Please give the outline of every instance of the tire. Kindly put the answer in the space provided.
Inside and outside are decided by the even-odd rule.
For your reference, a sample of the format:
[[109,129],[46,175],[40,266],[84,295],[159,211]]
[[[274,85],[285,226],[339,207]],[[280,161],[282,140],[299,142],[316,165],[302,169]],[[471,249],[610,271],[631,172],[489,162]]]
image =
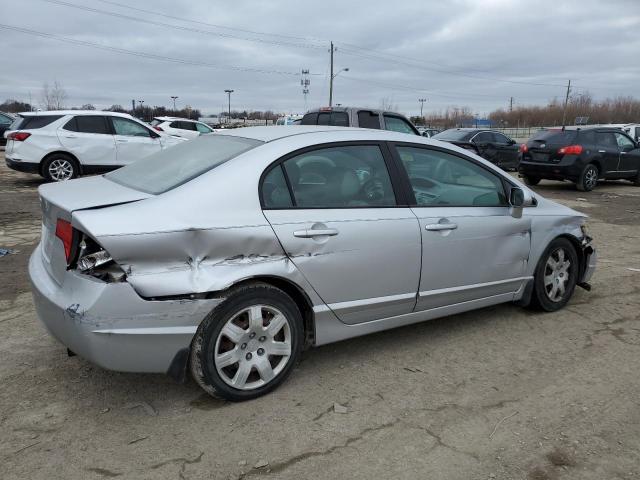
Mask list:
[[74,158],[64,153],[59,153],[52,155],[45,160],[42,166],[42,175],[46,180],[58,182],[76,178],[79,176],[79,166]]
[[538,185],[541,180],[541,178],[528,175],[523,175],[524,183],[529,186],[533,186]]
[[632,179],[631,180],[634,186],[640,186],[640,170],[637,175]]
[[572,243],[567,238],[557,238],[551,242],[538,262],[534,277],[534,288],[531,305],[548,312],[556,311],[562,308],[567,304],[574,292],[578,279],[580,268],[578,256]]
[[577,181],[576,184],[577,189],[581,191],[590,191],[594,189],[597,184],[599,173],[598,167],[593,164],[587,164],[584,168]]
[[[190,361],[191,374],[197,383],[210,395],[232,401],[243,401],[259,397],[273,390],[284,381],[300,358],[304,337],[302,316],[295,302],[283,291],[270,285],[262,283],[251,283],[232,289],[224,301],[217,306],[201,323],[192,342]],[[280,319],[273,332],[268,331],[272,321],[276,318]],[[282,353],[269,355],[269,350]],[[252,318],[258,322],[251,327]]]

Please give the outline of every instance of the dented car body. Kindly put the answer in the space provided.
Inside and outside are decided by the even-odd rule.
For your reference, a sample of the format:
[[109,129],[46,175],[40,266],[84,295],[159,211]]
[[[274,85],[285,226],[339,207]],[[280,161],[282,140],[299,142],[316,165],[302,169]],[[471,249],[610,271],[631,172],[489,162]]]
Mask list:
[[570,266],[573,283],[586,287],[595,267],[595,251],[584,229],[585,215],[542,198],[488,162],[450,144],[393,132],[325,127],[257,127],[204,136],[157,155],[158,174],[139,173],[154,162],[154,156],[107,175],[40,186],[43,215],[42,240],[30,258],[29,270],[38,317],[53,336],[74,352],[104,368],[135,372],[169,372],[178,378],[184,373],[194,337],[205,318],[225,301],[235,286],[256,281],[284,291],[300,310],[306,344],[320,345],[403,325],[506,302],[529,303],[535,289],[536,269],[553,241],[565,237],[575,249],[578,264]]

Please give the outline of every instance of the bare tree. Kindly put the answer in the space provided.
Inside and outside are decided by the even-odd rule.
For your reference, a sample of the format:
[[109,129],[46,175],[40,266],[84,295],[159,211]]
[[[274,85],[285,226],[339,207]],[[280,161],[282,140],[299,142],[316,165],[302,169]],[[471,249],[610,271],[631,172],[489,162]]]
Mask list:
[[390,97],[383,97],[380,101],[380,109],[386,111],[397,111],[398,109],[398,105],[393,103],[393,99]]
[[64,104],[67,98],[67,94],[61,83],[56,80],[53,84],[53,86],[49,86],[48,82],[44,82],[41,97],[41,106],[46,110],[60,110],[64,108]]

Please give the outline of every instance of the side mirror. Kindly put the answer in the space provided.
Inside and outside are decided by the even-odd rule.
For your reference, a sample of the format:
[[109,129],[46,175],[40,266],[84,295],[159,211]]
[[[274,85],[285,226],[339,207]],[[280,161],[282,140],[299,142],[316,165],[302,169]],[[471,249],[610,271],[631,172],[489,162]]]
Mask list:
[[509,145],[515,145],[516,143],[516,141],[512,139],[509,140]]
[[509,204],[513,207],[518,208],[522,208],[525,204],[525,194],[522,188],[516,187],[512,187],[510,191]]

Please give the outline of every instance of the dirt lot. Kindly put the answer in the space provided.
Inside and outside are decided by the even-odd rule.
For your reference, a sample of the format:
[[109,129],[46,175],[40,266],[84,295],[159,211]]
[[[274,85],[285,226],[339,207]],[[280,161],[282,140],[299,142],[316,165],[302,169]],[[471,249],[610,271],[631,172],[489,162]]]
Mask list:
[[[601,259],[591,294],[579,289],[567,309],[553,314],[533,313],[509,304],[365,337],[311,350],[286,384],[268,397],[241,404],[229,404],[206,397],[194,383],[178,385],[163,375],[122,374],[100,370],[77,357],[68,358],[65,349],[46,334],[35,318],[26,272],[27,260],[39,237],[38,178],[9,171],[0,152],[0,246],[16,252],[0,258],[0,479],[182,478],[188,479],[268,477],[274,479],[326,478],[487,479],[640,479],[640,270],[640,245],[640,189],[625,183],[609,183],[590,193],[578,193],[570,185],[543,181],[537,191],[591,215],[590,229],[597,242]],[[334,413],[334,401],[347,407],[347,413]]]

